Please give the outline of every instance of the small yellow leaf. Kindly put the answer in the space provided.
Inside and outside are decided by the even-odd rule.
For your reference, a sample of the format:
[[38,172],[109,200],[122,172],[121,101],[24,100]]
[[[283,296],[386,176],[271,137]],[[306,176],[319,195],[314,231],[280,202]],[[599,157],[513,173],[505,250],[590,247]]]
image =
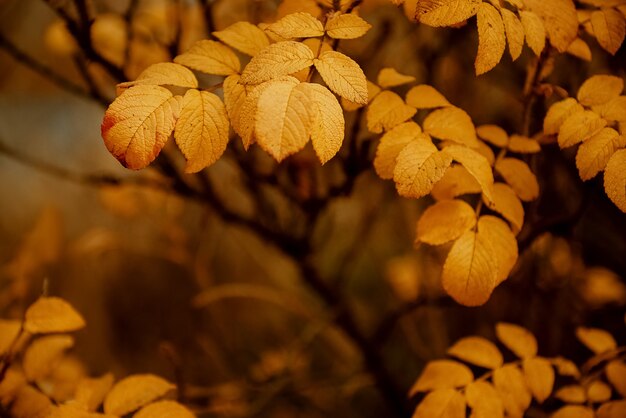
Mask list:
[[544,120],[543,124],[544,134],[557,134],[559,131],[564,121],[572,115],[576,113],[582,113],[585,109],[573,98],[567,98],[553,104],[549,109]]
[[539,185],[536,177],[525,162],[514,158],[503,158],[496,163],[495,169],[513,189],[522,201],[531,201],[535,199],[539,196]]
[[520,326],[513,324],[500,322],[496,324],[496,336],[503,344],[517,356],[523,359],[536,356],[537,352],[537,340],[531,332]]
[[477,147],[478,143],[475,132],[475,127],[469,115],[463,110],[459,108],[451,106],[433,111],[423,120],[423,127],[424,131],[434,137],[445,140],[449,140],[470,147]]
[[[619,401],[613,401],[602,404],[597,410],[596,415],[597,418],[621,418],[626,416],[626,400],[621,400]],[[625,11],[626,14],[626,8]]]
[[610,199],[621,211],[626,213],[626,170],[623,169],[626,167],[626,150],[622,149],[613,154],[606,166],[604,174],[604,186],[606,194]]
[[137,374],[124,378],[116,383],[106,397],[104,403],[104,413],[122,416],[134,411],[156,400],[175,388],[175,386],[163,379],[157,376],[149,374]]
[[626,21],[623,15],[615,9],[609,8],[604,8],[591,13],[591,23],[595,37],[602,48],[614,56],[622,44],[626,33]]
[[22,322],[15,320],[6,320],[0,319],[0,356],[3,356],[7,352],[18,336],[22,327]]
[[105,114],[101,127],[102,136],[109,151],[125,166],[132,169],[140,169],[145,167],[155,159],[169,138],[173,130],[180,111],[181,97],[172,95],[170,91],[163,87],[150,85],[140,85],[126,90],[110,105]]
[[602,105],[620,96],[624,88],[624,83],[623,78],[609,75],[595,75],[586,80],[580,87],[577,94],[578,101],[585,106]]
[[586,392],[584,388],[578,385],[568,385],[562,387],[556,391],[554,397],[566,403],[581,404],[586,402]]
[[524,28],[518,17],[511,11],[501,7],[500,12],[502,16],[511,57],[514,62],[521,54],[524,42]]
[[529,11],[524,11],[520,11],[521,22],[523,26],[527,43],[535,55],[539,56],[545,47],[546,33],[544,25],[540,17],[534,13]]
[[618,132],[611,128],[603,128],[603,129],[583,143],[578,149],[576,156],[576,163],[581,179],[586,181],[596,176],[599,172],[604,170],[610,158],[617,150],[626,146],[626,137],[620,136]]
[[591,50],[586,42],[580,38],[576,38],[568,47],[566,52],[571,55],[588,62],[590,62],[592,58]]
[[466,395],[467,401],[472,410],[472,418],[502,418],[504,415],[504,410],[503,403],[494,387],[491,383],[483,381],[476,381],[469,384],[466,388]]
[[472,175],[481,186],[483,193],[490,202],[492,200],[493,186],[494,182],[492,169],[488,161],[484,156],[470,148],[465,147],[458,145],[452,145],[447,147],[441,152],[443,152],[451,156],[453,160],[457,161],[466,168],[468,172]]
[[508,149],[513,152],[525,154],[532,153],[537,153],[541,151],[541,148],[538,142],[534,139],[519,135],[513,134],[509,140]]
[[448,388],[444,389],[437,389],[427,394],[420,404],[417,407],[412,418],[430,418],[434,417],[445,418],[466,418],[466,404],[464,396],[456,390]]
[[508,416],[513,417],[523,417],[525,412],[531,404],[532,397],[526,384],[523,374],[517,366],[512,364],[505,364],[504,366],[495,370],[493,374],[493,379],[494,385],[503,402],[505,410]]
[[233,24],[222,30],[213,32],[212,35],[217,38],[225,44],[249,56],[254,56],[263,49],[271,44],[270,43],[264,31],[249,22],[242,21]]
[[407,75],[402,74],[398,72],[393,68],[384,68],[380,70],[377,79],[377,84],[383,88],[390,88],[405,84],[415,82],[415,77]]
[[524,209],[520,200],[515,192],[511,187],[504,183],[496,182],[493,188],[492,200],[491,201],[485,198],[484,201],[490,209],[502,215],[506,220],[510,222],[513,230],[516,234],[520,231],[523,225],[524,217]]
[[85,322],[83,318],[69,303],[62,299],[57,297],[41,297],[27,309],[25,316],[24,329],[33,334],[57,333],[62,332],[70,332],[78,330],[85,326]]
[[450,360],[436,360],[428,362],[419,377],[410,390],[410,396],[422,392],[440,389],[445,389],[465,386],[473,381],[474,377],[470,369],[462,363]]
[[611,121],[626,122],[626,96],[619,96],[605,103],[600,105],[592,106],[592,110],[600,115],[603,119]]
[[423,84],[412,87],[408,92],[406,96],[406,103],[418,109],[427,109],[450,106],[450,104],[445,97],[432,86]]
[[553,389],[555,377],[554,370],[548,360],[540,357],[532,357],[523,360],[523,369],[528,386],[535,399],[541,404],[549,397]]
[[611,397],[611,387],[605,383],[599,380],[594,380],[587,388],[587,399],[591,402],[595,403],[608,401]]
[[321,53],[319,57],[314,60],[314,64],[324,81],[331,90],[340,96],[355,103],[364,105],[368,103],[368,92],[366,79],[362,70],[358,64],[350,58],[340,52],[332,51],[326,51]]
[[486,124],[488,125],[482,125],[477,127],[476,130],[477,135],[482,139],[498,147],[503,148],[507,147],[509,140],[508,135],[505,130],[500,127],[496,125]]
[[335,96],[326,88],[318,84],[310,83],[303,83],[299,86],[305,89],[305,93],[309,95],[312,104],[315,109],[310,109],[313,113],[311,131],[311,140],[315,151],[321,163],[324,164],[338,153],[342,145],[344,137],[345,123],[341,107]]
[[334,14],[327,21],[325,30],[328,36],[335,39],[355,39],[364,35],[372,26],[360,17],[354,14]]
[[626,398],[626,364],[622,361],[617,360],[613,360],[606,365],[605,372],[608,380],[613,386],[618,393],[624,398]]
[[197,71],[209,74],[227,76],[239,72],[240,68],[240,63],[236,54],[228,47],[219,42],[208,40],[199,40],[188,51],[174,58],[174,62],[185,66]]
[[[394,170],[396,165],[396,158],[403,148],[412,141],[418,139],[422,133],[421,128],[414,121],[409,121],[398,125],[383,135],[377,148],[374,163],[374,167],[378,175],[383,179],[392,179]],[[431,139],[425,138],[429,141]]]
[[585,406],[575,405],[567,405],[562,407],[554,413],[552,414],[550,418],[594,418],[595,416],[593,409]]
[[96,411],[102,403],[114,384],[114,378],[112,374],[108,373],[98,378],[86,378],[81,380],[77,386],[74,397],[75,403],[88,411]]
[[617,347],[617,343],[611,334],[607,331],[595,328],[578,327],[576,330],[576,336],[580,342],[596,354],[600,354],[609,351],[613,350]]
[[247,92],[245,86],[239,82],[241,77],[237,74],[233,74],[225,78],[223,85],[224,102],[225,104],[229,119],[234,131],[239,134],[241,132],[241,128],[239,124],[241,117],[242,108],[247,96]]
[[431,194],[436,200],[452,199],[460,195],[469,194],[480,193],[482,189],[480,185],[472,175],[468,172],[466,168],[459,164],[457,164],[450,167],[445,173],[441,180],[436,183],[431,192]]
[[[368,100],[368,104],[381,92],[381,88],[375,84],[367,80]],[[363,104],[354,103],[342,97],[341,100],[341,104],[345,111],[353,111],[362,107],[363,107]]]
[[26,378],[30,381],[36,381],[44,378],[48,376],[60,362],[64,353],[74,345],[74,338],[68,335],[54,335],[39,338],[30,344],[24,355],[22,364]]
[[493,250],[493,261],[497,269],[496,286],[507,279],[518,258],[518,249],[517,242],[513,233],[506,223],[497,217],[489,215],[485,215],[480,218],[478,222],[478,230],[480,235],[486,240],[491,242]]
[[463,201],[459,200],[442,200],[427,208],[420,218],[417,224],[417,231],[416,242],[420,241],[432,245],[440,245],[457,239],[476,224],[476,215],[474,210],[470,205]]
[[383,91],[378,94],[368,106],[366,115],[368,130],[375,133],[379,133],[387,131],[400,124],[406,121],[415,115],[417,109],[405,104],[401,97],[392,91]]
[[168,400],[162,400],[164,401],[159,401],[146,406],[133,415],[133,418],[195,418],[195,416],[189,409],[177,402]]
[[565,358],[559,356],[552,359],[552,362],[555,367],[559,375],[573,377],[576,379],[580,379],[580,372],[576,364],[569,360]]
[[452,157],[448,154],[444,152],[438,151],[432,142],[425,140],[419,139],[409,143],[399,154],[397,158],[397,162],[394,172],[394,180],[396,184],[396,189],[401,196],[413,198],[419,198],[429,194],[435,183],[440,180],[444,173],[451,163]]
[[438,27],[455,25],[468,19],[477,13],[482,0],[419,0],[417,4],[415,12],[415,19],[420,22],[430,26]]
[[258,84],[265,81],[297,72],[311,66],[313,63],[314,53],[308,46],[302,43],[293,41],[285,41],[272,44],[262,50],[256,55],[251,60],[245,68],[240,79],[242,84]]
[[255,121],[258,108],[258,101],[260,96],[272,81],[281,80],[292,80],[294,83],[298,81],[292,77],[287,76],[263,83],[256,86],[249,90],[239,112],[239,122],[232,125],[241,138],[245,149],[247,150],[252,143],[254,143],[255,137]]
[[192,71],[181,65],[174,63],[158,63],[150,66],[139,75],[136,80],[118,84],[118,89],[123,89],[138,85],[143,85],[147,84],[156,85],[168,85],[180,87],[194,88],[198,88],[198,82]]
[[578,23],[575,6],[573,0],[553,0],[549,1],[541,0],[523,0],[523,8],[528,10],[539,16],[542,20],[551,43],[559,52],[563,53],[571,43],[578,35]]
[[447,350],[447,354],[458,358],[471,364],[490,369],[494,369],[503,365],[503,357],[499,350],[493,343],[486,339],[481,337],[472,336],[464,338],[458,341],[451,347]]
[[284,16],[276,22],[266,27],[265,30],[273,33],[285,39],[318,37],[324,35],[324,29],[321,22],[309,13],[303,12],[297,12]]
[[497,9],[487,2],[481,2],[477,14],[477,21],[479,41],[478,50],[474,64],[476,76],[487,72],[496,66],[500,61],[506,46],[505,28],[500,14]]

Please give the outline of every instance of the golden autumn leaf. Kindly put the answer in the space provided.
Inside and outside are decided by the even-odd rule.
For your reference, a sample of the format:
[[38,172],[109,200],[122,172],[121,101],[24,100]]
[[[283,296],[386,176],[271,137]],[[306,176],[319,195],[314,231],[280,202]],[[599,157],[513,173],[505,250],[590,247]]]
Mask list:
[[325,29],[328,36],[335,39],[355,39],[364,35],[372,26],[360,17],[354,14],[335,14],[330,17],[326,23]]
[[469,173],[473,176],[480,185],[483,193],[488,200],[492,201],[493,186],[494,182],[492,169],[487,159],[478,152],[466,147],[458,145],[452,145],[444,148],[443,152],[449,155],[456,161],[466,168]]
[[137,374],[124,378],[116,383],[107,395],[104,401],[104,409],[105,413],[115,415],[125,415],[138,409],[160,398],[176,387],[170,383],[157,376],[149,374]]
[[550,395],[553,389],[555,378],[555,374],[551,364],[548,360],[540,357],[524,358],[522,365],[527,384],[532,394],[539,404],[543,403]]
[[313,108],[309,110],[312,112],[311,139],[314,149],[321,163],[324,164],[337,154],[341,147],[344,137],[345,123],[341,107],[335,96],[326,88],[318,84],[312,83],[302,83],[300,86],[309,97]]
[[469,384],[466,388],[466,395],[467,401],[472,410],[472,418],[504,418],[504,410],[503,403],[494,387],[491,383],[483,381],[476,381]]
[[491,201],[485,198],[484,201],[490,209],[502,215],[506,220],[510,222],[513,231],[517,233],[521,230],[524,220],[524,209],[520,200],[514,190],[508,185],[504,183],[496,182],[494,184],[492,197]]
[[147,405],[133,415],[133,418],[195,418],[195,415],[187,408],[176,401],[164,400]]
[[539,56],[545,47],[546,33],[544,25],[540,17],[534,13],[529,11],[523,11],[523,10],[519,12],[520,14],[521,22],[524,29],[525,37],[527,44],[536,55]]
[[53,405],[50,399],[39,391],[28,385],[24,385],[18,390],[14,399],[10,406],[10,412],[9,416],[13,418],[47,418],[53,409]]
[[303,38],[316,37],[324,35],[324,28],[321,22],[316,18],[310,14],[305,12],[298,12],[296,13],[288,14],[265,28],[265,30],[273,33],[284,39]]
[[473,176],[468,172],[466,168],[459,164],[456,164],[447,169],[444,175],[434,186],[430,194],[437,200],[451,199],[464,194],[471,194],[480,193],[482,189],[480,185]]
[[396,184],[396,189],[401,196],[413,198],[419,198],[428,194],[431,190],[436,182],[440,180],[446,170],[452,162],[452,157],[448,154],[438,150],[431,141],[418,139],[409,143],[398,155],[397,159],[397,163],[394,170],[394,180]]
[[22,322],[15,320],[6,320],[0,319],[0,356],[3,356],[9,349],[19,335],[22,327]]
[[[252,143],[254,143],[255,137],[255,121],[258,108],[258,101],[260,96],[267,87],[272,84],[270,80],[254,87],[250,90],[243,101],[239,114],[239,122],[232,125],[241,138],[245,149],[247,150]],[[295,78],[287,76],[288,77],[282,77],[271,81],[286,80],[290,80],[293,82],[298,82]]]
[[457,239],[467,231],[475,226],[476,222],[476,215],[474,209],[468,204],[461,200],[443,200],[435,203],[424,211],[417,224],[417,229],[416,242],[423,242],[432,245],[440,245]]
[[333,51],[324,51],[314,61],[315,67],[328,87],[335,93],[355,103],[364,105],[368,103],[368,92],[366,78],[361,68],[357,63],[347,56],[339,52]]
[[504,26],[509,48],[509,52],[513,61],[517,60],[521,54],[523,47],[525,35],[524,34],[524,28],[520,20],[515,13],[502,7],[500,10]]
[[494,68],[500,61],[506,46],[506,39],[503,21],[497,9],[487,2],[481,2],[477,14],[477,21],[479,41],[478,46],[478,50],[474,64],[476,75],[482,74]]
[[[396,165],[396,158],[403,148],[412,141],[418,139],[422,133],[422,131],[418,124],[412,121],[410,121],[398,125],[387,132],[381,137],[376,153],[373,164],[377,174],[383,179],[392,179],[394,170]],[[430,141],[430,137],[426,137],[426,141]]]
[[199,40],[189,50],[182,54],[175,57],[174,62],[185,66],[197,71],[209,74],[227,76],[239,72],[240,68],[240,62],[236,54],[228,47],[218,42],[210,40]]
[[626,398],[626,364],[622,361],[617,360],[613,360],[606,365],[605,372],[608,380],[618,393],[624,398]]
[[478,137],[500,148],[504,148],[508,146],[509,139],[508,135],[505,130],[500,127],[496,125],[487,124],[485,125],[481,125],[476,128],[476,133]]
[[582,113],[584,110],[583,106],[579,104],[577,100],[573,98],[567,98],[553,104],[548,110],[543,123],[543,129],[545,134],[557,134],[565,120],[577,113]]
[[88,378],[82,379],[77,386],[74,396],[75,403],[88,411],[96,411],[103,402],[106,396],[114,384],[114,378],[112,374],[108,373],[98,378]]
[[610,199],[621,211],[626,213],[626,170],[623,169],[626,165],[626,150],[622,149],[614,153],[607,163],[604,174],[604,186],[606,194]]
[[503,358],[498,348],[491,342],[485,338],[474,336],[463,338],[459,340],[447,350],[447,354],[458,358],[464,361],[474,365],[489,369],[494,369],[503,365]]
[[68,335],[53,335],[39,338],[31,343],[24,355],[22,364],[26,378],[30,381],[35,381],[47,377],[60,362],[64,353],[74,345],[74,338]]
[[550,418],[595,418],[594,410],[586,406],[572,405],[567,405],[562,407],[552,414]]
[[568,47],[578,35],[578,23],[575,6],[573,0],[553,0],[549,1],[541,0],[524,0],[524,7],[530,11],[538,15],[542,20],[549,37],[551,44],[561,53],[566,51]]
[[607,384],[600,380],[595,380],[588,385],[587,390],[587,397],[588,401],[595,403],[606,402],[611,398],[611,387]]
[[235,23],[220,31],[215,31],[211,34],[225,44],[249,56],[254,56],[263,49],[271,44],[264,31],[249,22],[242,21]]
[[147,84],[156,85],[168,85],[180,87],[194,88],[198,88],[198,82],[192,71],[182,65],[174,63],[158,63],[150,66],[139,75],[136,80],[118,84],[118,89],[123,89],[138,85],[143,85]]
[[422,84],[413,87],[407,92],[406,99],[407,104],[418,109],[427,109],[450,106],[450,104],[444,96],[433,87],[429,85]]
[[377,84],[383,88],[390,88],[413,82],[415,81],[415,77],[403,74],[400,73],[393,68],[384,68],[379,71],[377,78]]
[[51,333],[70,332],[78,330],[85,326],[85,322],[83,318],[69,303],[62,299],[57,297],[41,297],[27,309],[25,314],[24,329],[33,334],[42,334]]
[[478,146],[474,125],[469,115],[464,110],[451,106],[432,111],[424,120],[422,125],[424,132],[434,137],[445,140],[449,140],[470,147],[474,147]]
[[581,386],[577,385],[567,385],[560,388],[555,392],[554,397],[566,403],[575,404],[581,404],[586,402],[586,393],[585,389]]
[[437,389],[427,394],[420,404],[417,407],[412,418],[430,418],[434,417],[447,418],[466,418],[466,404],[464,396],[456,390],[448,388]]
[[591,61],[592,57],[591,50],[586,42],[580,38],[576,38],[568,47],[566,52],[571,55],[581,59],[585,61]]
[[602,105],[620,96],[624,88],[624,82],[622,78],[610,75],[595,75],[586,80],[580,87],[577,94],[577,99],[582,105],[587,106]]
[[603,119],[611,121],[626,122],[626,96],[619,96],[603,104],[599,105],[592,106],[592,110],[600,115]]
[[512,152],[520,153],[522,154],[537,153],[541,151],[541,148],[538,142],[534,139],[519,135],[513,134],[509,139],[508,149]]
[[599,172],[604,170],[610,158],[617,150],[626,146],[626,137],[620,134],[612,128],[604,128],[597,133],[582,144],[578,149],[576,156],[576,163],[581,179],[585,181],[595,177]]
[[492,243],[494,251],[493,256],[497,269],[496,286],[507,279],[518,258],[518,246],[514,234],[506,223],[497,217],[489,215],[485,215],[480,218],[478,224],[478,230],[481,235]]
[[499,340],[503,344],[517,356],[522,359],[529,358],[536,356],[538,348],[535,336],[528,330],[520,326],[513,324],[500,322],[496,324],[496,335]]
[[622,400],[618,401],[613,401],[602,404],[596,411],[596,418],[620,418],[626,416],[626,400]]
[[6,372],[4,377],[0,384],[0,401],[2,405],[7,405],[11,403],[16,397],[19,391],[25,386],[28,386],[24,376],[22,372],[17,370],[16,368],[9,368]]
[[610,333],[602,329],[582,327],[578,327],[576,330],[576,338],[589,349],[596,354],[600,354],[609,351],[614,350],[617,346],[616,341]]
[[504,408],[508,416],[513,417],[523,417],[525,412],[531,404],[532,397],[527,386],[523,375],[519,368],[513,364],[506,364],[493,372],[493,383],[503,402]]
[[223,83],[223,89],[224,101],[230,123],[233,128],[233,130],[239,134],[240,130],[239,122],[241,117],[241,111],[247,95],[246,88],[243,84],[239,83],[241,77],[237,74],[226,77]]
[[593,28],[593,32],[600,46],[608,52],[613,55],[618,51],[624,40],[626,33],[626,21],[623,15],[615,9],[608,8],[604,8],[591,13],[591,24]]
[[414,383],[409,392],[411,396],[419,392],[460,387],[465,386],[473,381],[474,377],[470,369],[465,365],[456,361],[448,360],[435,360],[427,363],[425,367],[416,382]]
[[302,43],[293,41],[284,41],[272,44],[264,49],[254,56],[245,68],[240,79],[242,84],[258,84],[271,79],[297,72],[313,65],[314,54],[312,50],[306,45]]
[[535,199],[539,196],[539,185],[536,177],[525,162],[515,158],[503,158],[496,163],[495,169],[513,189],[522,201],[531,201]]
[[379,133],[389,130],[413,117],[416,113],[416,109],[406,104],[399,95],[391,91],[383,91],[376,96],[368,106],[366,115],[368,130],[375,133]]
[[440,27],[443,26],[450,26],[465,21],[477,13],[482,0],[419,0],[415,12],[415,19],[420,22],[430,26]]
[[[368,93],[368,104],[381,92],[381,88],[377,85],[368,80],[366,81]],[[342,106],[345,111],[353,111],[362,107],[363,107],[363,104],[354,103],[342,97],[341,102]]]
[[185,172],[190,173],[198,172],[207,166],[212,164],[219,159],[225,150],[229,139],[229,121],[225,106],[218,96],[209,92],[192,89],[187,91],[183,99],[180,115],[176,123],[174,134],[175,141],[187,161]]

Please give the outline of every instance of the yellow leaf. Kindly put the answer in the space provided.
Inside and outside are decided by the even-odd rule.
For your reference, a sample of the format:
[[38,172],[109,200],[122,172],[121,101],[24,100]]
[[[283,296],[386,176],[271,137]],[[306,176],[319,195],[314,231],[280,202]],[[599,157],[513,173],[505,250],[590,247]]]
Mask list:
[[217,38],[225,44],[249,56],[254,56],[263,49],[271,44],[270,43],[264,31],[249,22],[242,21],[235,23],[220,31],[213,32],[212,35]]
[[604,8],[600,10],[594,11],[591,15],[591,23],[595,37],[602,48],[613,55],[618,51],[623,41],[626,34],[626,21],[623,15],[615,9]]
[[431,193],[434,198],[438,200],[451,199],[464,194],[469,194],[480,193],[482,189],[480,185],[472,175],[461,165],[457,164],[452,166],[447,170],[442,178],[434,186]]
[[621,400],[619,401],[613,401],[602,404],[596,411],[596,418],[620,418],[626,416],[626,400]]
[[74,346],[74,338],[67,335],[54,335],[39,338],[32,343],[25,352],[22,364],[26,378],[30,381],[35,381],[47,377],[60,362],[65,351]]
[[164,400],[150,404],[144,407],[135,414],[134,413],[133,418],[195,418],[195,416],[189,409],[177,402],[168,400]]
[[378,133],[389,130],[413,117],[416,113],[416,109],[410,106],[405,104],[401,97],[395,93],[390,91],[383,91],[378,94],[368,106],[366,115],[368,128],[371,132]]
[[104,413],[122,416],[134,411],[156,400],[175,388],[175,386],[163,379],[157,376],[149,374],[137,374],[124,378],[116,383],[106,397],[104,403]]
[[604,170],[610,158],[617,150],[626,146],[626,137],[620,136],[618,132],[611,128],[603,128],[603,129],[583,143],[578,149],[576,156],[576,163],[581,179],[585,181],[595,177],[599,172]]
[[331,90],[340,96],[355,103],[364,105],[368,103],[368,92],[366,79],[362,70],[358,64],[350,58],[343,54],[335,51],[326,51],[321,53],[319,57],[314,60],[315,67],[320,74],[324,81]]
[[478,230],[482,237],[491,242],[493,250],[493,261],[497,267],[496,286],[507,279],[518,258],[518,249],[517,242],[513,233],[506,223],[497,217],[489,215],[485,215],[480,218],[478,222]]
[[308,46],[302,43],[293,41],[278,42],[267,47],[254,56],[245,68],[240,79],[242,84],[257,84],[275,78],[297,72],[305,68],[310,67],[313,63],[314,53]]
[[236,124],[233,123],[233,127],[242,139],[244,148],[247,150],[252,143],[254,143],[255,137],[255,121],[258,108],[258,101],[260,96],[272,81],[283,80],[292,80],[293,82],[297,82],[297,80],[291,77],[287,76],[263,83],[254,87],[253,89],[249,91],[242,103],[239,113],[239,122]]
[[511,223],[512,228],[515,233],[517,233],[522,229],[524,218],[524,209],[520,200],[514,190],[506,184],[498,182],[494,183],[493,192],[491,201],[485,198],[484,201],[490,209],[498,213]]
[[247,95],[245,86],[239,83],[240,77],[238,74],[234,74],[227,77],[226,78],[223,83],[223,87],[224,101],[230,122],[233,128],[233,130],[239,134],[241,131],[239,124],[241,117],[241,111]]
[[[375,84],[367,80],[368,100],[368,104],[381,92],[381,88]],[[363,107],[363,104],[358,104],[350,101],[342,97],[341,100],[341,104],[345,111],[353,111],[362,107]]]
[[544,120],[543,124],[544,134],[557,134],[559,131],[564,121],[574,114],[583,112],[584,108],[573,98],[567,98],[553,104],[549,109]]
[[611,397],[611,387],[605,383],[599,380],[594,380],[596,381],[591,382],[587,388],[587,399],[591,402],[597,403],[602,402],[608,401]]
[[114,378],[112,374],[108,373],[98,378],[86,378],[81,380],[77,386],[74,397],[75,403],[88,411],[96,411],[102,403],[114,384]]
[[601,267],[588,268],[585,273],[584,282],[580,290],[580,294],[587,304],[592,307],[599,308],[612,303],[623,306],[626,302],[626,284],[622,283],[621,278],[612,271]]
[[597,113],[603,118],[610,121],[626,122],[626,96],[619,96],[601,105],[592,106],[592,110]]
[[463,110],[459,108],[451,106],[433,111],[424,120],[422,126],[425,132],[434,137],[445,140],[449,140],[470,147],[477,147],[478,143],[475,132],[475,127],[469,115]]
[[412,87],[408,92],[406,96],[406,103],[418,109],[427,109],[441,107],[446,107],[451,105],[446,98],[433,87],[429,85],[422,84]]
[[613,350],[617,347],[617,343],[611,334],[607,331],[595,328],[578,327],[576,330],[576,336],[580,342],[584,344],[589,349],[596,354],[600,354],[609,351]]
[[602,105],[620,96],[624,88],[624,83],[623,78],[609,75],[595,75],[586,80],[580,87],[577,94],[578,101],[585,106]]
[[22,322],[15,320],[6,320],[0,319],[0,356],[3,356],[9,349],[18,336],[22,327]]
[[567,405],[562,407],[554,413],[552,414],[550,418],[594,418],[595,416],[593,409],[584,406],[574,405]]
[[484,381],[476,381],[469,384],[466,389],[466,395],[467,401],[472,410],[471,418],[502,418],[504,415],[504,410],[503,403],[492,384]]
[[551,395],[554,384],[555,376],[552,366],[548,360],[540,357],[532,357],[523,360],[523,369],[528,386],[535,399],[541,404]]
[[49,398],[31,386],[26,385],[21,387],[17,393],[15,398],[10,407],[10,412],[9,416],[12,418],[47,418],[54,408]]
[[478,50],[474,64],[476,76],[487,72],[496,66],[500,61],[506,46],[505,28],[500,14],[497,9],[487,2],[481,2],[477,14],[477,21],[479,41]]
[[606,166],[604,174],[604,186],[606,194],[610,199],[621,211],[626,213],[626,170],[623,169],[626,167],[626,150],[622,149],[613,154]]
[[539,196],[539,185],[536,177],[527,164],[519,159],[511,158],[503,158],[496,163],[495,169],[513,189],[522,201],[531,201],[535,199]]
[[585,61],[590,62],[592,58],[591,50],[585,41],[580,38],[576,38],[568,47],[566,52],[571,55],[581,59]]
[[520,326],[513,324],[500,322],[496,324],[496,336],[503,344],[517,356],[523,359],[536,356],[537,352],[537,340],[531,332]]
[[476,131],[477,135],[482,139],[500,148],[504,148],[508,146],[509,139],[508,135],[505,130],[498,126],[489,124],[485,125],[477,126]]
[[312,119],[311,134],[311,140],[315,151],[321,163],[324,164],[338,153],[343,143],[344,135],[345,123],[343,115],[343,111],[336,97],[326,88],[318,84],[310,83],[302,83],[300,86],[310,98],[313,109],[309,110],[313,113]]
[[442,389],[446,389],[465,386],[473,381],[474,377],[470,369],[462,363],[450,360],[436,360],[428,362],[419,377],[410,390],[410,396],[420,392]]
[[258,101],[258,109],[256,114],[255,133],[258,144],[278,161],[282,161],[285,157],[301,150],[308,142],[311,130],[313,114],[311,110],[311,100],[304,90],[296,80],[272,80],[261,94]]
[[240,68],[240,63],[236,54],[228,47],[219,42],[208,40],[199,40],[188,51],[174,58],[174,62],[185,66],[197,71],[209,74],[227,76],[239,72]]
[[576,364],[569,360],[559,356],[552,359],[552,362],[556,369],[556,370],[560,375],[573,377],[576,379],[580,379],[580,372]]
[[118,84],[118,91],[137,85],[143,85],[147,84],[156,85],[168,85],[180,87],[197,88],[198,82],[192,71],[181,65],[174,63],[158,63],[150,66],[139,75],[135,81],[126,82]]
[[524,0],[524,6],[530,11],[538,15],[542,20],[549,37],[551,43],[559,52],[563,53],[578,35],[578,23],[575,6],[573,0],[553,0],[549,1],[541,0]]
[[471,364],[490,369],[495,369],[503,365],[503,359],[502,355],[496,346],[491,342],[485,338],[474,336],[463,338],[447,350],[447,354],[458,358]]
[[618,393],[624,398],[626,398],[626,364],[622,361],[617,360],[613,360],[606,365],[605,372],[608,380],[613,386]]
[[394,170],[394,180],[396,184],[396,189],[401,196],[413,198],[419,198],[428,194],[431,190],[436,182],[440,180],[444,173],[451,163],[452,157],[448,154],[444,152],[438,151],[432,142],[425,140],[419,139],[409,143],[398,155],[396,166]]
[[512,417],[523,417],[525,412],[528,408],[532,400],[532,397],[527,387],[523,374],[517,366],[512,364],[506,364],[502,367],[494,370],[493,377],[493,383],[502,400],[507,416]]
[[405,84],[414,82],[416,77],[402,74],[398,72],[393,68],[384,68],[380,70],[377,79],[377,83],[383,88],[390,88]]
[[0,401],[2,405],[7,405],[11,403],[15,398],[19,392],[23,387],[27,385],[25,378],[21,371],[17,371],[17,368],[9,368],[6,373],[3,379],[0,383]]
[[430,418],[434,417],[443,418],[466,418],[466,406],[465,399],[461,393],[453,389],[446,388],[435,390],[427,394],[420,404],[418,405],[412,418]]
[[266,28],[265,29],[285,39],[317,37],[324,35],[324,29],[321,22],[309,13],[303,12],[298,12],[296,13],[288,14]]
[[546,32],[541,18],[534,13],[529,11],[520,11],[521,22],[524,29],[526,41],[528,45],[535,54],[535,55],[539,56],[545,47]]
[[83,318],[69,303],[62,299],[57,297],[41,297],[27,309],[25,316],[24,329],[33,334],[42,334],[51,333],[70,332],[78,330],[85,326],[85,322]]
[[457,239],[476,224],[476,215],[474,210],[470,205],[463,201],[459,200],[442,200],[429,207],[424,211],[417,224],[417,231],[416,242],[420,241],[432,245],[440,245]]
[[372,26],[360,17],[354,14],[334,14],[327,21],[325,29],[328,36],[335,39],[355,39],[364,35]]
[[432,26],[438,27],[445,26],[450,26],[464,21],[476,14],[481,3],[481,0],[421,0],[417,2],[415,14],[415,19],[419,22]]
[[504,25],[510,54],[513,61],[517,60],[521,54],[523,48],[524,38],[524,28],[518,17],[510,10],[503,8],[500,11]]
[[469,173],[473,176],[480,185],[483,193],[488,200],[492,201],[493,186],[494,182],[492,169],[487,159],[479,153],[469,148],[457,145],[447,146],[442,152],[452,156],[452,159],[458,162],[466,168]]
[[562,387],[556,391],[554,397],[566,403],[581,404],[586,402],[586,393],[583,387],[576,385],[568,385]]
[[[412,141],[418,139],[422,133],[421,128],[414,121],[409,121],[398,125],[383,135],[377,148],[374,163],[374,167],[378,175],[383,179],[392,179],[394,170],[396,165],[396,158],[403,148]],[[425,138],[430,141],[429,137]]]
[[140,85],[127,90],[123,93],[110,105],[105,114],[101,128],[102,136],[109,151],[125,166],[132,169],[140,169],[145,167],[153,161],[160,152],[173,131],[180,109],[181,96],[173,96],[170,91],[163,87],[150,85]]
[[541,151],[541,148],[538,142],[534,139],[519,135],[513,134],[509,140],[508,149],[513,152],[526,154],[529,153],[536,153]]

